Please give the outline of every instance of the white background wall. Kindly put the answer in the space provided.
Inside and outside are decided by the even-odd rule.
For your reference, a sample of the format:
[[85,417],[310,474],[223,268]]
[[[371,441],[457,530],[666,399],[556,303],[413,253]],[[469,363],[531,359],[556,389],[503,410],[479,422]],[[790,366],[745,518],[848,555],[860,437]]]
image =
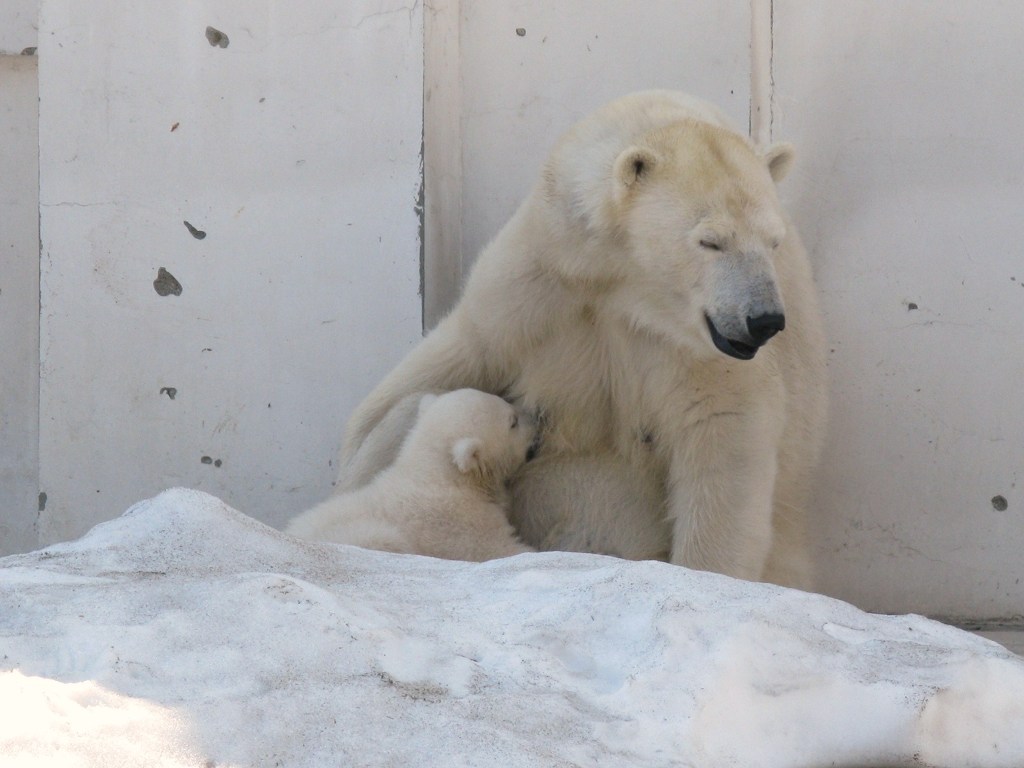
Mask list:
[[[169,485],[197,486],[276,526],[327,493],[346,415],[366,392],[420,336],[419,170],[422,100],[422,22],[420,6],[389,0],[304,4],[300,10],[271,0],[170,4],[42,0],[39,44],[41,265],[40,488],[47,500],[37,523],[41,542],[65,540]],[[157,292],[162,269],[181,285],[180,295]],[[227,35],[227,46],[211,45],[208,26]]]
[[[1024,164],[1020,142],[1024,18],[1015,2],[841,0],[836,2],[514,2],[432,0],[423,11],[380,3],[308,4],[275,15],[275,3],[187,3],[173,12],[105,1],[82,10],[69,0],[43,0],[40,48],[43,315],[40,486],[48,498],[39,528],[44,541],[71,535],[165,485],[184,483],[210,490],[273,524],[328,490],[340,430],[351,407],[416,339],[419,321],[418,158],[423,110],[426,205],[426,316],[433,322],[456,294],[465,269],[525,194],[556,135],[600,103],[635,88],[676,86],[717,102],[744,128],[753,102],[757,132],[797,143],[800,163],[782,187],[818,269],[832,350],[833,420],[816,508],[819,568],[825,590],[871,609],[1010,621],[1024,614],[1020,551],[1024,550],[1022,346],[1024,262],[1016,245]],[[182,296],[159,297],[151,285],[161,265],[183,283]],[[213,48],[204,37],[207,24],[229,34],[229,48]],[[185,219],[209,234],[200,242],[187,233]],[[765,47],[750,57],[752,31]]]
[[38,243],[37,60],[28,50],[36,46],[36,0],[9,0],[0,5],[0,189],[0,553],[33,549],[38,543],[35,527],[38,493],[38,285],[39,251]]
[[1024,206],[1024,47],[1024,7],[1018,2],[937,0],[809,2],[774,0],[774,134],[795,141],[803,154],[785,191],[817,264],[831,340],[834,396],[831,438],[819,487],[820,569],[828,591],[879,610],[913,610],[946,616],[1021,617],[1024,613],[1024,256],[1021,229]]

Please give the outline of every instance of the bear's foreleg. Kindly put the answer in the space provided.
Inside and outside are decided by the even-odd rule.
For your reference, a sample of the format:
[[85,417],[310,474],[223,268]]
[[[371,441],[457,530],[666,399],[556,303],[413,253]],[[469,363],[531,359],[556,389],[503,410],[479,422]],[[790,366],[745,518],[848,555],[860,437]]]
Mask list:
[[[494,376],[488,373],[485,362],[485,352],[472,342],[473,336],[463,332],[461,316],[454,314],[447,318],[406,356],[370,393],[358,407],[350,418],[341,455],[342,470],[353,463],[368,437],[400,403],[410,397],[430,393],[440,393],[462,388],[473,388],[491,392],[495,391]],[[393,457],[407,429],[407,425],[400,432],[384,430],[388,443],[374,446],[374,456]],[[368,472],[370,477],[381,468],[362,466],[359,474],[364,475]],[[348,484],[349,488],[359,486]]]
[[673,529],[670,562],[699,570],[713,571],[748,580],[762,580],[772,544],[773,493],[777,470],[777,429],[771,418],[758,418],[758,413],[722,412],[708,417],[691,428],[684,441],[678,445],[671,460],[668,493],[668,510]]
[[393,464],[404,440],[415,424],[419,415],[420,401],[425,393],[413,393],[398,401],[385,415],[368,434],[352,455],[341,463],[339,474],[333,493],[338,494],[352,491],[366,485],[380,472]]

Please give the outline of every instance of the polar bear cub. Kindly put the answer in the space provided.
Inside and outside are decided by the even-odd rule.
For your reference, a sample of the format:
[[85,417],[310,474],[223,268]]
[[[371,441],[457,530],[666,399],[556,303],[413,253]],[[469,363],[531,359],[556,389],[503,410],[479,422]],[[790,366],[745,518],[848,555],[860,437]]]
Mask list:
[[285,531],[300,538],[329,541],[380,550],[462,560],[481,561],[534,551],[520,542],[508,520],[506,482],[531,456],[537,431],[532,420],[499,397],[470,389],[462,389],[439,395],[428,394],[420,397],[418,417],[392,464],[361,489],[335,496],[292,519]]

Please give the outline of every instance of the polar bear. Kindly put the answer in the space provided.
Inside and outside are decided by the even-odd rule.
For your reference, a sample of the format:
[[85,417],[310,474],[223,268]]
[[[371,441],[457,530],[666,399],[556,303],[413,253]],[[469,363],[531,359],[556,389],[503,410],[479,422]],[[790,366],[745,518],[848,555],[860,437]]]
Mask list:
[[335,496],[294,518],[284,530],[300,538],[350,544],[374,549],[452,559],[480,561],[534,551],[520,542],[507,518],[507,480],[530,458],[537,430],[531,419],[497,396],[463,388],[439,396],[428,394],[418,398],[417,419],[392,464],[361,489]]
[[647,91],[616,100],[578,123],[555,145],[531,194],[477,259],[458,304],[367,397],[350,419],[341,457],[341,485],[356,488],[389,462],[410,423],[408,398],[425,391],[471,387],[499,394],[536,413],[543,426],[543,449],[512,486],[512,521],[525,541],[542,549],[586,550],[632,558],[663,558],[683,566],[804,588],[811,587],[811,567],[805,537],[809,482],[821,449],[826,413],[825,342],[810,265],[795,228],[778,201],[775,185],[790,169],[794,152],[788,143],[756,148],[713,105],[673,91]]

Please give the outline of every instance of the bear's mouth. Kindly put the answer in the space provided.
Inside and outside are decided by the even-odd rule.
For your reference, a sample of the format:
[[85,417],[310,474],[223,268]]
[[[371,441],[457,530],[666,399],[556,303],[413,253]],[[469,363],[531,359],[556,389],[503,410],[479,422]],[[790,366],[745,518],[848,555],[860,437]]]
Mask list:
[[754,357],[759,348],[758,346],[727,338],[720,333],[708,315],[704,315],[713,343],[718,350],[731,357],[741,360],[750,360]]

